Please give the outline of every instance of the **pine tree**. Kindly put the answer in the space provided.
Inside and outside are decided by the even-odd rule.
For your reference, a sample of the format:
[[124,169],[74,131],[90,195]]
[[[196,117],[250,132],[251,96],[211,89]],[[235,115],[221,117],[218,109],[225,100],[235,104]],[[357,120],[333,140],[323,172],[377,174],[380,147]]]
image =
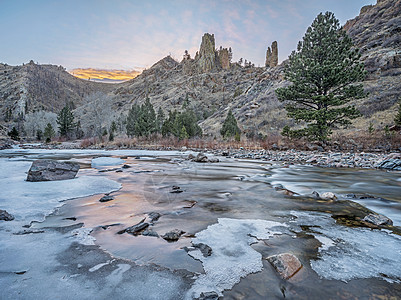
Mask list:
[[362,84],[354,84],[361,81],[367,76],[363,65],[360,61],[359,50],[354,48],[351,39],[340,26],[339,22],[331,11],[324,14],[320,13],[307,30],[303,39],[298,44],[297,51],[293,51],[284,70],[285,78],[293,84],[289,86],[277,89],[276,93],[280,101],[287,101],[286,109],[289,116],[298,121],[304,121],[308,124],[306,128],[292,131],[291,136],[305,136],[320,140],[326,140],[331,133],[331,129],[340,126],[345,126],[351,124],[351,120],[361,115],[353,105],[349,105],[349,101],[365,96]]
[[224,122],[220,131],[221,135],[225,138],[230,137],[236,137],[238,140],[241,133],[241,131],[238,126],[237,121],[231,110],[229,110],[228,114]]
[[72,133],[73,133],[76,126],[75,122],[74,121],[74,117],[68,105],[66,105],[60,112],[57,117],[57,123],[59,127],[59,131],[60,135],[65,137],[70,138]]
[[46,143],[49,143],[54,136],[55,136],[55,132],[51,124],[52,123],[48,123],[45,128],[44,133],[44,135],[43,133]]
[[11,131],[7,133],[9,134],[7,135],[9,135],[11,139],[15,140],[19,140],[19,133],[17,129],[15,128],[17,127],[13,127]]
[[163,123],[165,119],[165,115],[161,107],[160,106],[157,113],[156,122],[156,132],[161,133]]

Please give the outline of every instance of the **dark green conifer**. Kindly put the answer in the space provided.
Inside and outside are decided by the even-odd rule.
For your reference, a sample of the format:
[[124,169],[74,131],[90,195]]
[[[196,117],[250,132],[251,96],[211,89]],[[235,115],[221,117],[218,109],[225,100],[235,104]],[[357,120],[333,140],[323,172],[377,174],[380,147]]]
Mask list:
[[298,121],[303,121],[307,123],[307,127],[299,130],[294,130],[292,134],[287,130],[287,134],[292,136],[303,135],[314,139],[325,140],[331,133],[331,129],[340,126],[350,125],[351,120],[361,115],[353,105],[348,104],[353,99],[364,97],[365,93],[361,84],[355,84],[364,80],[366,74],[363,64],[360,60],[360,52],[354,47],[351,39],[340,26],[339,22],[332,12],[320,13],[313,22],[298,45],[297,51],[293,51],[285,68],[285,78],[293,84],[289,86],[277,89],[276,93],[280,101],[287,101],[286,108],[289,116]]
[[71,135],[76,127],[76,123],[74,121],[74,117],[68,105],[66,105],[59,113],[57,117],[57,122],[59,129],[59,131],[60,135],[64,137],[71,138]]
[[43,133],[46,143],[49,143],[54,136],[55,136],[55,132],[51,124],[52,123],[48,123],[45,128],[44,133],[44,135]]
[[221,135],[225,138],[232,137],[236,137],[238,140],[241,133],[241,131],[238,126],[237,121],[231,110],[229,110],[228,114],[224,122],[220,131]]

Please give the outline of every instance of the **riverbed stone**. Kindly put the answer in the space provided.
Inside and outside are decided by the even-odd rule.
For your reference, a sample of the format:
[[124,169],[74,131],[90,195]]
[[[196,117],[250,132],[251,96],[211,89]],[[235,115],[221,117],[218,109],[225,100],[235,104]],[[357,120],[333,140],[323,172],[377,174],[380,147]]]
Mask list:
[[106,202],[114,200],[114,197],[109,195],[107,195],[103,196],[100,200],[99,198],[99,202]]
[[6,221],[10,221],[14,220],[14,216],[13,216],[6,211],[7,210],[1,210],[0,208],[0,220]]
[[27,181],[35,182],[42,181],[51,181],[72,179],[75,177],[80,167],[78,163],[72,162],[65,162],[53,160],[37,160],[32,163],[31,167],[28,172]]
[[134,235],[138,235],[145,229],[149,226],[149,223],[143,222],[141,222],[139,223],[124,229],[116,233],[120,234],[127,233]]
[[204,257],[210,256],[212,253],[212,248],[209,246],[203,243],[199,243],[197,244],[193,244],[193,247],[200,250]]
[[181,236],[181,235],[185,233],[184,231],[177,229],[175,229],[162,235],[162,238],[168,241],[173,242],[178,240]]
[[270,263],[283,279],[289,279],[295,275],[302,267],[302,265],[298,258],[294,255],[290,253],[280,253],[282,254],[274,255],[270,256],[266,258]]
[[377,226],[388,225],[393,225],[393,223],[391,219],[383,215],[377,214],[369,214],[363,218],[363,221],[368,222]]

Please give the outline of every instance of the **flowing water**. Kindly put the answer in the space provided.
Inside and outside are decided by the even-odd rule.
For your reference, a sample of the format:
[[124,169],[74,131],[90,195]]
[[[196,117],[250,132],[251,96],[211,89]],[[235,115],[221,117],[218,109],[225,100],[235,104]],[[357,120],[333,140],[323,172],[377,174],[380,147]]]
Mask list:
[[[107,180],[105,191],[88,192],[89,196],[71,199],[47,216],[43,222],[33,222],[30,229],[38,230],[51,227],[65,227],[80,223],[97,245],[112,256],[133,261],[136,265],[157,266],[175,272],[188,271],[194,281],[185,298],[199,297],[200,293],[214,291],[228,299],[271,299],[280,298],[305,299],[388,299],[401,296],[401,240],[400,236],[401,214],[401,173],[375,170],[335,169],[297,165],[288,167],[276,163],[252,160],[223,159],[218,163],[196,163],[185,159],[189,153],[144,151],[78,151],[14,150],[2,152],[0,158],[4,169],[9,164],[18,162],[29,168],[28,162],[34,159],[50,158],[77,161],[82,165],[77,177]],[[152,211],[162,215],[150,228],[161,235],[176,228],[185,232],[177,242],[169,242],[159,237],[116,233],[147,218]],[[296,255],[304,266],[290,281],[281,279],[265,258],[285,251]],[[371,210],[386,215],[393,220],[395,226],[380,230],[360,226],[357,220],[368,214]],[[201,242],[210,245],[213,251],[211,256],[205,257],[198,251],[186,252],[185,247],[191,247],[193,243]],[[310,195],[313,191],[335,193],[339,199],[335,201],[316,199]],[[97,201],[110,189],[115,199],[106,203]],[[12,210],[13,204],[1,193],[0,209],[4,206]],[[291,195],[273,187],[279,185],[298,194]],[[117,159],[94,161],[98,156],[109,156]],[[179,193],[173,193],[173,186],[179,187]],[[123,163],[130,168],[121,168]],[[20,218],[27,223],[28,218]]]

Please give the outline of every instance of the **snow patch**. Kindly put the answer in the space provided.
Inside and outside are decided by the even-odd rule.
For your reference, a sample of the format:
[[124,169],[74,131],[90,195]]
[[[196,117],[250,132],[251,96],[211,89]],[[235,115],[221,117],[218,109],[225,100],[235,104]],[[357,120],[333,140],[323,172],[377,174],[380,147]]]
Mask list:
[[390,282],[401,282],[401,237],[388,231],[378,230],[373,230],[365,228],[350,228],[336,224],[329,214],[314,212],[298,212],[292,211],[291,214],[297,217],[292,223],[299,225],[314,225],[312,234],[323,244],[319,250],[320,258],[316,260],[311,260],[311,267],[320,277],[332,280],[337,280],[348,281],[352,279],[378,277]]
[[110,166],[119,165],[125,163],[125,161],[124,160],[120,158],[110,157],[100,157],[92,159],[91,166],[97,168],[95,167]]
[[276,234],[281,234],[281,231],[273,231],[273,227],[280,227],[287,226],[277,222],[262,220],[218,218],[218,223],[208,226],[208,228],[196,234],[196,238],[192,239],[193,244],[202,243],[212,247],[212,255],[205,258],[199,250],[189,252],[189,255],[202,262],[205,273],[198,276],[195,282],[187,294],[188,299],[199,297],[202,292],[215,292],[222,296],[222,291],[232,288],[243,277],[262,270],[262,255],[250,246],[259,239],[268,239]]

